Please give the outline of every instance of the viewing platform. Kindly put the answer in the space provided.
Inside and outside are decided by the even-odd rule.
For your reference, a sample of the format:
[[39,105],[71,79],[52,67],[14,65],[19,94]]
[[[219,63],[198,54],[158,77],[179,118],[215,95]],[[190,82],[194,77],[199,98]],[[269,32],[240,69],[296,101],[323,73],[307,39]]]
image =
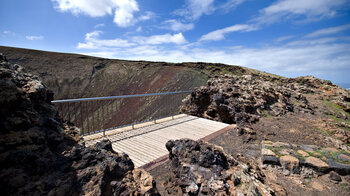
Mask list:
[[207,140],[230,129],[234,126],[224,123],[211,120],[183,114],[173,116],[135,125],[111,130],[105,132],[105,137],[102,132],[100,133],[93,134],[83,137],[87,146],[92,145],[104,139],[109,139],[112,143],[113,149],[117,152],[123,152],[129,155],[129,156],[134,163],[136,167],[140,167],[146,169],[150,169],[155,165],[157,165],[167,160],[168,156],[168,152],[165,146],[167,141],[183,138],[187,138],[195,140]]

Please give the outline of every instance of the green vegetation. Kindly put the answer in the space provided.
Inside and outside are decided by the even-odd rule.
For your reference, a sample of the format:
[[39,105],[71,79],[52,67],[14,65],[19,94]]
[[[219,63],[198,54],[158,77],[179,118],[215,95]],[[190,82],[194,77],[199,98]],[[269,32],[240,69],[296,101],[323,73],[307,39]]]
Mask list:
[[281,156],[279,152],[281,152],[279,151],[283,149],[287,147],[284,146],[281,146],[277,147],[269,146],[268,149],[272,151],[276,154],[277,158],[280,158]]
[[349,187],[349,184],[345,183],[339,183],[338,186],[344,189]]
[[333,152],[325,151],[317,150],[314,152],[320,153],[318,154],[322,154],[321,155],[334,160],[334,161],[345,164],[350,164],[350,161],[345,161],[338,159],[337,155],[338,156],[340,154],[350,155],[345,151],[337,152]]
[[290,101],[293,103],[291,104],[299,106],[301,104],[299,102],[294,99]]
[[263,111],[262,109],[262,113],[264,117],[271,118],[272,116],[268,111],[264,109]]
[[[344,111],[342,107],[333,102],[326,100],[324,100],[323,103],[331,114],[328,114],[328,117],[333,119],[339,122],[343,122],[349,125],[350,125],[350,113]],[[347,120],[342,119],[337,117],[337,115],[345,115],[347,116]]]
[[[322,153],[319,152],[321,151],[315,151],[315,153],[308,151],[306,151],[310,156],[318,158],[322,158],[323,157]],[[319,155],[315,154],[317,153],[321,155]]]
[[306,158],[310,156],[305,156],[305,157],[301,154],[298,152],[297,153],[297,149],[293,149],[295,153],[295,154],[299,155],[297,158],[302,161],[305,161]]
[[338,127],[342,129],[344,129],[348,131],[350,131],[350,128],[349,127],[345,127],[338,124],[337,125]]
[[318,128],[315,129],[315,130],[324,134],[329,135],[333,135],[334,133],[335,132],[325,130]]
[[309,185],[311,183],[311,179],[312,178],[308,177],[306,178],[305,179],[304,185],[305,183],[305,185]]

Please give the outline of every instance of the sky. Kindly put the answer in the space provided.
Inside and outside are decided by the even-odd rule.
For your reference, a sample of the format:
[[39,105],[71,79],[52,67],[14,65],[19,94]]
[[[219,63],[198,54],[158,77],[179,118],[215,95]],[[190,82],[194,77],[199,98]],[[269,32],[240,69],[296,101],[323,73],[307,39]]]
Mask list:
[[337,83],[350,83],[350,0],[165,0],[22,0],[0,0],[0,45],[59,52],[77,53],[117,59],[163,61],[170,62],[202,62],[223,63],[233,65],[238,65],[288,77],[311,75]]

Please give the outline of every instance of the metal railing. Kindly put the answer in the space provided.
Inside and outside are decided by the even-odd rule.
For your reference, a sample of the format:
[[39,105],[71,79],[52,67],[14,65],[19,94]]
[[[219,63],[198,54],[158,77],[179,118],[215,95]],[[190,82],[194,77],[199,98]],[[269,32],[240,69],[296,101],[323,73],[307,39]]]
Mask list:
[[162,118],[172,116],[179,114],[179,108],[183,100],[191,91],[179,91],[175,92],[127,95],[103,97],[83,98],[75,99],[57,100],[51,101],[56,107],[63,119],[71,122],[81,129],[82,135],[86,135],[101,132],[105,135],[105,131],[125,126],[130,126],[134,127],[135,124],[143,122],[152,121]]

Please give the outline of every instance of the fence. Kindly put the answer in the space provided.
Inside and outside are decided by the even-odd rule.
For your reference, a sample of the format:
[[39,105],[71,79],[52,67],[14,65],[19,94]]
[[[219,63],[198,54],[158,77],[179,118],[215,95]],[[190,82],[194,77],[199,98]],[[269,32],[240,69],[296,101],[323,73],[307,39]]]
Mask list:
[[149,94],[144,94],[128,95],[104,97],[58,100],[52,101],[55,105],[63,119],[71,122],[81,129],[82,135],[86,135],[98,132],[102,132],[119,127],[133,125],[137,123],[149,121],[178,114],[179,114],[179,106],[181,105],[182,101],[191,91],[180,91],[176,92],[157,93]]

